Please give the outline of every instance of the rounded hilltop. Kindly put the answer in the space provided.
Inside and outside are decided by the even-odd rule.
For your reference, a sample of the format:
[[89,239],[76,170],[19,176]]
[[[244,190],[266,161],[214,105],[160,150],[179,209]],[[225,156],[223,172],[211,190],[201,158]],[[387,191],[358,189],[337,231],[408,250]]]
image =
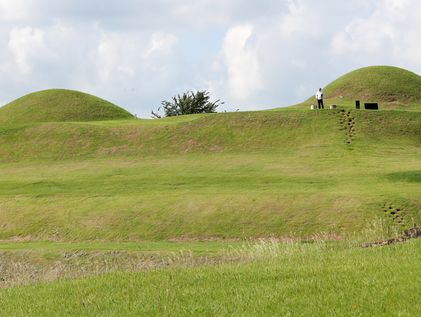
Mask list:
[[325,87],[325,94],[330,98],[336,98],[341,96],[345,99],[353,100],[354,99],[363,99],[368,101],[391,102],[421,102],[421,76],[407,70],[401,68],[389,66],[371,66],[355,70],[342,76]]
[[131,114],[125,110],[105,100],[92,95],[77,91],[62,89],[52,89],[31,93],[19,98],[0,108],[0,123],[7,123],[51,122],[78,121],[86,121],[109,120],[134,118]]
[[[335,104],[347,107],[354,107],[354,101],[359,100],[363,102],[375,102],[380,104],[381,109],[421,110],[421,76],[407,70],[401,68],[390,66],[370,66],[355,70],[344,75],[324,87],[325,104]],[[315,97],[311,96],[307,101],[294,106],[297,107],[307,107],[311,104],[315,104]]]

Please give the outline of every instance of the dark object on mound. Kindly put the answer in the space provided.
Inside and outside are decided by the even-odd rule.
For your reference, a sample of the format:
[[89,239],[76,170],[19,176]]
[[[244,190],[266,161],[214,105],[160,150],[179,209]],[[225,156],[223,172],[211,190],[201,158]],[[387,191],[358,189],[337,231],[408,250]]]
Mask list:
[[366,110],[377,110],[379,109],[378,104],[379,103],[365,103],[364,105]]
[[356,100],[355,102],[356,106],[356,110],[357,108],[359,111],[360,107],[360,100]]

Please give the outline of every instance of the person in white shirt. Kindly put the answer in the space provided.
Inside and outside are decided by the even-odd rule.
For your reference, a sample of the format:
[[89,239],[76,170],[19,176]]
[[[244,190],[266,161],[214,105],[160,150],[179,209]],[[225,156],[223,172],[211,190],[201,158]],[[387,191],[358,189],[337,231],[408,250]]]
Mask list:
[[324,109],[323,97],[323,93],[322,88],[318,88],[320,89],[316,92],[316,96],[315,94],[318,104],[318,109]]

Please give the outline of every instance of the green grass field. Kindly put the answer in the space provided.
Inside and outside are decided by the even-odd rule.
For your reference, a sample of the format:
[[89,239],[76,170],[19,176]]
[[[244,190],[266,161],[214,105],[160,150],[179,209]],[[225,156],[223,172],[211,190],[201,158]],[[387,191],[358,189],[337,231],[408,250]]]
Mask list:
[[[421,223],[421,99],[417,94],[419,76],[394,68],[362,69],[345,76],[326,88],[327,102],[339,104],[338,110],[308,111],[310,100],[298,106],[268,111],[196,115],[156,120],[136,120],[116,106],[108,104],[110,112],[92,113],[98,98],[73,92],[70,101],[84,99],[80,106],[60,109],[61,96],[54,90],[54,98],[38,93],[34,100],[27,96],[0,109],[0,281],[1,315],[33,316],[56,315],[165,315],[171,316],[246,315],[291,315],[388,316],[413,316],[419,311],[417,291],[420,243],[415,241],[383,248],[361,249],[360,243],[390,237]],[[354,110],[351,105],[357,93],[368,99],[379,98],[381,111]],[[38,115],[29,120],[40,99],[44,102]],[[407,87],[393,91],[395,85]]]

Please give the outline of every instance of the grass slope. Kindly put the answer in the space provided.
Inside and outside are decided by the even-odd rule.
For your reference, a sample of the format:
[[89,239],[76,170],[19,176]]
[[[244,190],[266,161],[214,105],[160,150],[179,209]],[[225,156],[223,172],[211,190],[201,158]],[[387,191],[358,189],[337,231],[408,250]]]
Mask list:
[[[285,110],[280,112],[235,113],[188,117],[153,121],[139,120],[87,123],[46,123],[19,125],[3,129],[0,134],[1,175],[0,188],[0,238],[39,239],[74,241],[93,240],[118,241],[176,239],[243,238],[277,235],[282,236],[306,237],[324,232],[332,236],[342,236],[362,229],[373,221],[384,219],[388,227],[402,229],[420,222],[420,183],[416,181],[421,167],[421,113],[404,111],[357,112]],[[400,219],[395,219],[390,212],[399,208]],[[352,128],[344,121],[352,118]]]
[[418,286],[421,281],[419,273],[421,245],[419,240],[407,244],[375,249],[343,248],[339,245],[305,244],[259,246],[249,255],[256,257],[254,262],[189,269],[170,269],[139,273],[119,273],[81,280],[66,281],[0,290],[0,299],[2,303],[2,314],[17,316],[63,316],[67,315],[88,316],[315,316],[416,316],[420,311],[421,295]]
[[102,120],[125,119],[130,118],[133,116],[125,110],[107,101],[91,95],[76,91],[60,89],[51,89],[37,92],[26,95],[0,108],[0,124],[17,124],[37,122],[83,121]]

